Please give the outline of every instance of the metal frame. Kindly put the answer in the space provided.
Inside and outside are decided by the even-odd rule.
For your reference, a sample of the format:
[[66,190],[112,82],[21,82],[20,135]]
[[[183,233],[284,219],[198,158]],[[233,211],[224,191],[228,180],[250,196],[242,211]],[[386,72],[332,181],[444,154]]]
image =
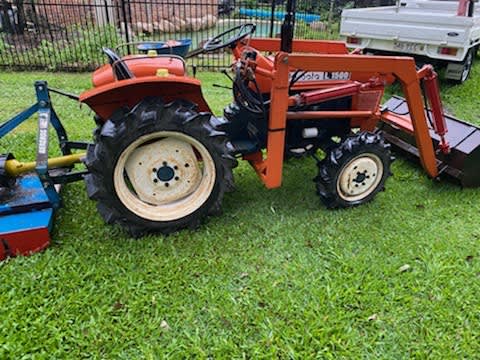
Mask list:
[[[35,171],[39,178],[53,208],[55,209],[60,206],[60,199],[59,194],[55,185],[81,180],[87,171],[70,171],[75,163],[78,163],[85,153],[76,154],[72,154],[72,149],[86,149],[88,143],[69,141],[66,130],[61,122],[52,105],[49,92],[47,81],[36,81],[34,86],[36,94],[37,102],[33,105],[0,125],[0,139],[7,135],[36,113],[38,113],[38,124],[36,162],[23,163],[13,159],[5,160],[5,173],[9,176],[14,177],[30,171]],[[60,149],[64,156],[48,159],[49,138],[48,126],[52,125],[58,137]],[[69,170],[59,175],[51,175],[48,169],[60,167],[65,168]]]

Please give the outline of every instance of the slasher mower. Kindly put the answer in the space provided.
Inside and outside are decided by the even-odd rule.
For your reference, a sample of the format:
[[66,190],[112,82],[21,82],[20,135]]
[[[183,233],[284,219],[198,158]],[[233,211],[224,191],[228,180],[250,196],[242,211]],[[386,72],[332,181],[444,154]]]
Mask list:
[[[233,188],[233,170],[239,158],[248,161],[267,188],[281,187],[283,163],[287,157],[313,156],[317,162],[316,190],[322,202],[329,208],[347,208],[369,202],[381,190],[390,174],[391,145],[418,158],[430,178],[448,175],[467,187],[479,186],[480,130],[476,127],[443,114],[436,74],[429,65],[417,70],[413,58],[368,56],[349,52],[343,42],[329,41],[293,40],[294,1],[289,0],[280,39],[252,38],[256,25],[248,24],[235,27],[207,41],[202,48],[204,52],[230,48],[235,59],[232,69],[233,102],[225,108],[223,117],[214,117],[202,94],[200,81],[187,75],[184,59],[178,56],[151,54],[121,56],[111,49],[103,49],[109,61],[93,73],[93,88],[80,94],[79,101],[88,105],[96,114],[93,144],[69,141],[51,104],[46,83],[36,83],[38,104],[0,126],[0,138],[38,110],[39,128],[37,162],[23,164],[7,154],[0,159],[0,178],[2,189],[0,212],[0,258],[10,255],[25,254],[45,247],[48,243],[53,211],[60,205],[56,185],[84,178],[89,198],[97,202],[98,211],[107,223],[120,225],[135,237],[150,232],[169,233],[185,228],[195,228],[206,216],[219,214],[224,193]],[[57,130],[63,156],[47,160],[49,123]],[[395,81],[400,82],[405,98],[393,97],[381,106],[384,88]],[[74,165],[82,161],[86,170],[75,170]],[[86,148],[86,153],[71,151]],[[320,158],[320,149],[326,156]]]

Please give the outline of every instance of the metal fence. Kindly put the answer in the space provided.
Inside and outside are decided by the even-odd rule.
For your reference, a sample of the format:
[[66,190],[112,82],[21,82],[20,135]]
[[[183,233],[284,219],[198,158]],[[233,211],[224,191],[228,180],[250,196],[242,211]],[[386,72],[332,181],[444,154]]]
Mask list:
[[[279,33],[285,7],[285,0],[87,0],[0,0],[0,67],[21,70],[43,69],[54,70],[80,71],[91,70],[104,62],[105,58],[101,51],[102,46],[114,48],[125,42],[146,41],[163,41],[187,38],[192,39],[191,50],[200,46],[210,37],[229,28],[243,23],[254,22],[257,26],[256,36],[275,36]],[[335,38],[338,31],[338,17],[342,6],[352,6],[353,2],[336,0],[298,0],[295,38]],[[229,59],[224,52],[197,56],[189,61],[201,68],[216,68],[228,66]],[[123,47],[124,52],[134,51],[136,47]]]

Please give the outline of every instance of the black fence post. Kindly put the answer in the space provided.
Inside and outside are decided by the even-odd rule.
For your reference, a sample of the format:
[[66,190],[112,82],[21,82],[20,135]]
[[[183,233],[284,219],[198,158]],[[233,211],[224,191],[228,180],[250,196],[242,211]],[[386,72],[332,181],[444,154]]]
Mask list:
[[273,31],[274,33],[274,27],[275,15],[276,1],[278,0],[270,0],[272,1],[271,10],[270,28],[270,38],[273,38],[274,36]]
[[[130,41],[129,24],[129,19],[127,16],[127,7],[126,0],[120,0],[122,12],[123,21],[124,25],[125,39],[127,43],[132,42]],[[127,47],[127,51],[129,55],[131,53],[129,44]],[[130,7],[129,9],[128,8],[129,12],[131,11]]]
[[109,14],[109,7],[107,1],[108,0],[104,0],[104,4],[106,19],[106,21],[109,25],[111,22],[111,20]]
[[13,34],[15,31],[15,26],[14,22],[12,25],[11,20],[11,11],[13,15],[13,12],[12,7],[10,3],[5,0],[2,0],[1,4],[1,8],[2,12],[0,16],[2,16],[2,25],[3,29],[5,32]]

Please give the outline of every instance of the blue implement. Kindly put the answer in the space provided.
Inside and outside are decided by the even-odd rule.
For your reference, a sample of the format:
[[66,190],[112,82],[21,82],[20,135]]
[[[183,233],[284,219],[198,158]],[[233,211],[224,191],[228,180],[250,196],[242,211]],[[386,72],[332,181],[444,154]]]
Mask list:
[[[63,155],[70,155],[72,149],[85,149],[88,144],[79,142],[72,142],[68,140],[67,134],[51,103],[48,86],[45,81],[36,81],[35,87],[37,102],[33,105],[0,125],[0,140],[33,115],[38,114],[38,129],[35,171],[12,178],[8,173],[6,165],[8,161],[13,159],[13,154],[0,154],[0,261],[10,256],[27,255],[41,250],[49,245],[54,215],[56,210],[62,205],[59,192],[60,184],[81,180],[86,172],[78,171],[71,171],[73,167],[69,167],[51,170],[48,165],[49,131],[50,124],[54,129]],[[71,98],[75,98],[74,96],[53,90],[52,91]]]
[[37,174],[31,173],[18,178],[16,184],[10,189],[5,189],[1,196],[2,202],[0,205],[0,261],[9,256],[26,255],[42,250],[50,244],[50,233],[53,222],[54,210],[52,204],[49,199]]

